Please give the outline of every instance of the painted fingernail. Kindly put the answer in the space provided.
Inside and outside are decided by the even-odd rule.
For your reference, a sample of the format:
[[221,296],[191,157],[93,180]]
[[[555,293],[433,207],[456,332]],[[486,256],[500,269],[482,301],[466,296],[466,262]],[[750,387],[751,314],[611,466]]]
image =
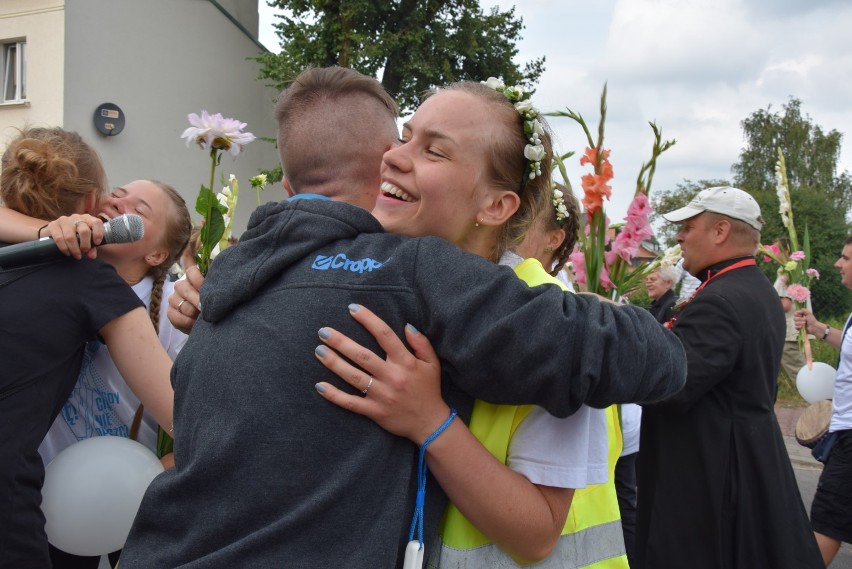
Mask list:
[[315,386],[316,391],[321,394],[325,392],[326,388],[325,386],[320,383],[316,383]]
[[331,335],[331,331],[327,328],[323,327],[318,332],[319,338],[323,340],[325,340],[329,339]]
[[323,358],[327,355],[328,351],[326,347],[324,346],[317,346],[315,349],[315,353],[319,358]]
[[419,330],[411,324],[409,323],[410,324],[406,324],[406,328],[409,332],[413,334],[418,335],[420,334]]
[[353,303],[351,304],[349,304],[348,307],[349,311],[353,313],[358,311],[361,307],[360,305]]

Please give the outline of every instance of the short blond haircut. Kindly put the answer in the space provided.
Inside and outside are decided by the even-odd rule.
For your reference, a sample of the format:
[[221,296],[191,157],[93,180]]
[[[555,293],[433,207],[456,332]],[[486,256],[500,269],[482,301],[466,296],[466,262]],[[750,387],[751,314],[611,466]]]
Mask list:
[[346,177],[357,180],[376,175],[381,164],[373,158],[383,155],[389,141],[397,138],[395,119],[398,114],[398,106],[377,80],[350,69],[340,67],[308,68],[299,74],[279,96],[275,110],[275,118],[278,124],[278,143],[284,176],[297,194],[305,187],[314,187]]

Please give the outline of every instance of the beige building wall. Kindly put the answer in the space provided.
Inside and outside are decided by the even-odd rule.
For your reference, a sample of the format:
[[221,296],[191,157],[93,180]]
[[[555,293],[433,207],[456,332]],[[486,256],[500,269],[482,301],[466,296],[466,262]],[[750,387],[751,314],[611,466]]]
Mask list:
[[0,103],[0,148],[5,148],[6,141],[15,135],[17,129],[27,126],[61,125],[63,120],[65,11],[63,0],[1,0],[0,5],[0,43],[22,39],[26,39],[27,99],[25,103]]
[[[193,211],[200,184],[209,182],[210,155],[196,147],[187,148],[180,135],[189,125],[186,114],[207,110],[248,123],[247,130],[259,137],[275,138],[277,129],[272,116],[276,92],[257,80],[259,65],[249,59],[265,50],[257,41],[257,0],[0,0],[0,39],[27,38],[27,104],[0,106],[0,153],[15,132],[13,126],[59,126],[77,132],[95,147],[103,160],[111,184],[117,185],[141,178],[156,178],[174,186],[185,197],[195,222],[201,217]],[[235,217],[234,232],[241,235],[257,202],[247,180],[261,169],[278,165],[277,151],[272,143],[256,140],[237,159],[225,153],[216,176],[234,174],[240,180],[242,192]],[[94,126],[94,112],[101,103],[116,103],[125,115],[124,131],[114,136],[104,136]],[[261,201],[279,201],[285,197],[280,185],[265,191]]]

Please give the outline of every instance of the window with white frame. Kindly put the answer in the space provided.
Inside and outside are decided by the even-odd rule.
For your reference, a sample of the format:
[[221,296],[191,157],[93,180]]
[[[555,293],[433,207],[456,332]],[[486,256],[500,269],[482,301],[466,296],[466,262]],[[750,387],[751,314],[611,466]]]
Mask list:
[[26,99],[26,40],[10,41],[0,42],[0,70],[2,70],[2,94],[0,94],[0,102],[9,102],[22,101]]

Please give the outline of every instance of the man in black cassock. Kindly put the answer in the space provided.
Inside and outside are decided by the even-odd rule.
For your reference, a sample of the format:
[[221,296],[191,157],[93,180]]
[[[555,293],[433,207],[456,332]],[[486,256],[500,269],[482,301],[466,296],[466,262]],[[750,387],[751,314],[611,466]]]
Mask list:
[[762,225],[759,206],[746,192],[729,186],[703,190],[685,207],[665,215],[666,220],[683,224],[676,238],[681,245],[685,269],[703,282],[688,304],[678,312],[671,326],[686,350],[688,371],[686,387],[671,399],[643,407],[638,475],[637,566],[641,569],[803,569],[824,567],[805,511],[774,410],[776,384],[785,334],[785,318],[777,292],[754,263]]

